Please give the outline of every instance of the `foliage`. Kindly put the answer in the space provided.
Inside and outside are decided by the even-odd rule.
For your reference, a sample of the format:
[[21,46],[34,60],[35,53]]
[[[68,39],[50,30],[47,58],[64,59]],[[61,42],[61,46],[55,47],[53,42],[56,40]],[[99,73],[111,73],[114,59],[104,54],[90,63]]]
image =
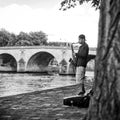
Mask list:
[[16,42],[15,45],[16,46],[32,46],[34,44],[27,40],[20,40]]
[[41,31],[37,32],[31,32],[29,33],[21,32],[17,35],[13,33],[11,33],[4,29],[1,29],[0,32],[0,46],[32,46],[41,45],[56,46],[69,46],[70,48],[70,44],[66,42],[47,42],[48,39],[46,34],[45,33]]
[[6,30],[5,29],[1,29],[0,32],[0,46],[25,46],[40,45],[46,45],[47,43],[47,35],[43,32],[42,31],[38,32],[31,32],[29,33],[21,32],[17,35],[13,34],[15,33],[10,33]]
[[73,8],[78,4],[80,4],[80,5],[84,3],[85,2],[91,2],[92,6],[96,8],[97,10],[100,6],[101,0],[64,0],[61,2],[61,6],[60,10],[64,10],[63,11],[68,9]]
[[8,42],[11,41],[12,38],[10,33],[4,29],[1,29],[0,34],[0,46],[7,46]]
[[18,36],[17,34],[17,38],[18,42],[20,40],[30,40],[30,38],[29,34],[28,34],[24,32],[20,32]]
[[30,35],[24,32],[20,32],[18,36],[17,34],[16,43],[15,41],[15,46],[30,46],[34,44],[31,42],[31,40]]
[[46,45],[47,43],[47,36],[44,32],[40,31],[41,32],[30,32],[30,36],[32,41],[34,45]]
[[11,38],[8,42],[7,46],[14,46],[17,41],[17,37],[14,33],[10,33],[11,37]]

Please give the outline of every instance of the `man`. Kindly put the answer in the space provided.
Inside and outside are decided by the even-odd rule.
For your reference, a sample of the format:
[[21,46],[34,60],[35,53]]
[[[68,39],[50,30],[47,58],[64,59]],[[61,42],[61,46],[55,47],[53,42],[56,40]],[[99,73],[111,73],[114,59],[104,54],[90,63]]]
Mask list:
[[87,62],[88,53],[89,51],[89,47],[87,43],[86,44],[85,40],[86,42],[85,35],[81,34],[82,35],[79,35],[78,39],[78,43],[82,45],[80,46],[78,51],[79,52],[75,53],[76,59],[77,60],[76,63],[76,82],[78,83],[82,83],[82,89],[80,93],[78,94],[84,94],[85,92],[84,84],[85,74]]

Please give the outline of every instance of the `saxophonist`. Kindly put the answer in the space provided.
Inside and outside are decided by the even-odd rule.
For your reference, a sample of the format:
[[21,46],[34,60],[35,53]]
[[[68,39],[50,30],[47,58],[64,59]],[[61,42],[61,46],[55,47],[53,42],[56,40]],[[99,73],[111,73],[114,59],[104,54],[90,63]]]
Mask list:
[[87,43],[86,44],[86,39],[84,34],[82,34],[78,36],[78,43],[82,45],[80,46],[77,53],[74,53],[73,52],[74,56],[76,56],[76,81],[77,83],[81,83],[82,85],[81,91],[80,91],[79,95],[82,94],[86,93],[85,92],[85,88],[84,85],[85,75],[87,63],[87,59],[89,51],[89,47]]

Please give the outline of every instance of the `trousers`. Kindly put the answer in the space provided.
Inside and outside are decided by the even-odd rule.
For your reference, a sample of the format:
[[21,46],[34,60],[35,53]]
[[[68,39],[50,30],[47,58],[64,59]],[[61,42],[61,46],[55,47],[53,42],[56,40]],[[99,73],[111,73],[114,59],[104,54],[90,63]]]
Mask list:
[[85,71],[85,67],[79,66],[80,67],[76,67],[76,83],[80,83],[84,84]]

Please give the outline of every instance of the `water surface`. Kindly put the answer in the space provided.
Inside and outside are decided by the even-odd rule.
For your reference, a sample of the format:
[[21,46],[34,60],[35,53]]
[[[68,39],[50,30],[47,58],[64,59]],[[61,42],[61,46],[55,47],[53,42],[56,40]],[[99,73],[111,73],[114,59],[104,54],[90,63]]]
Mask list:
[[[31,73],[27,74],[28,73],[22,74],[18,73],[14,74],[10,73],[0,73],[0,97],[14,95],[18,94],[31,92],[35,91],[39,91],[41,90],[53,88],[65,86],[76,84],[75,77],[73,76],[61,76],[56,74],[54,75],[43,75],[36,73],[38,74],[29,74]],[[89,74],[87,71],[87,76],[93,77],[93,73],[90,72]]]

